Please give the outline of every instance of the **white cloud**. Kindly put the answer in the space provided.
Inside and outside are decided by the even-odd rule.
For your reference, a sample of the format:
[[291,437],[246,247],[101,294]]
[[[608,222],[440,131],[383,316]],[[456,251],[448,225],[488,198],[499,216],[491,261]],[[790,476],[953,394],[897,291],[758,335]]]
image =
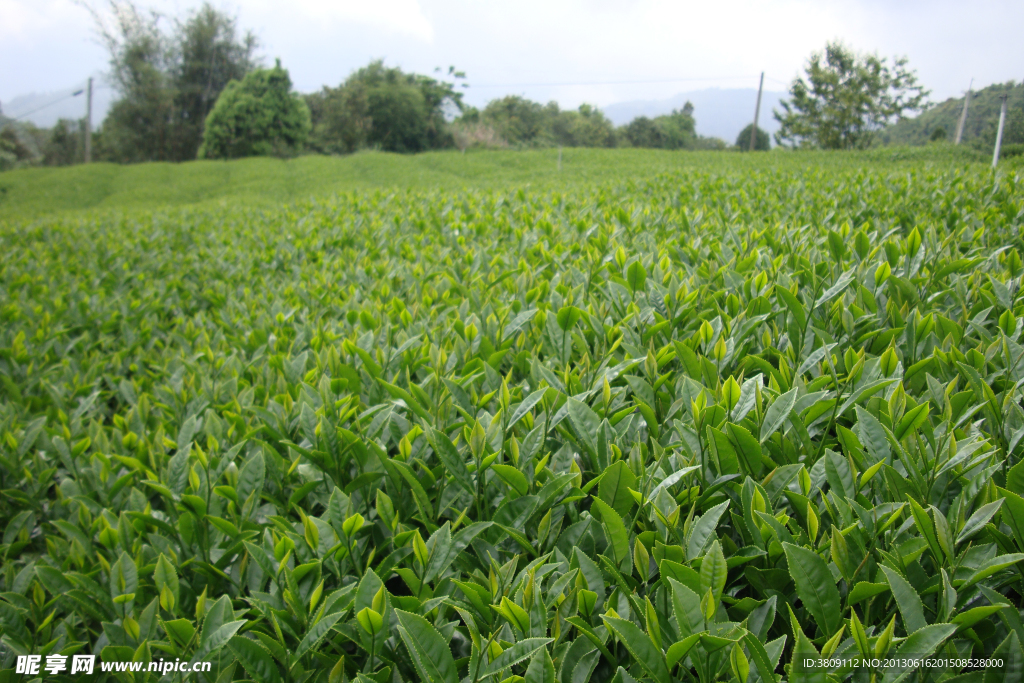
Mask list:
[[27,2],[23,0],[0,0],[0,39],[22,43],[29,41],[58,24],[66,23],[67,16],[77,9],[67,0],[38,0],[34,2]]
[[[766,87],[781,89],[800,71],[809,53],[837,37],[860,51],[878,51],[882,56],[906,55],[936,100],[960,93],[973,75],[976,86],[1019,78],[1024,46],[1017,35],[1024,18],[1024,4],[1017,0],[976,0],[967,11],[959,0],[737,0],[407,0],[211,0],[215,6],[238,16],[240,27],[256,32],[268,62],[279,56],[298,89],[307,92],[338,83],[374,57],[422,74],[454,64],[469,74],[467,100],[476,105],[511,92],[542,101],[555,99],[568,108],[587,101],[600,105],[629,100],[666,98],[679,92],[709,87],[756,87],[758,73],[766,71]],[[106,56],[96,43],[89,14],[68,0],[0,0],[0,97],[62,89],[107,66]],[[198,6],[202,0],[136,0],[174,18]]]
[[425,15],[418,0],[292,0],[288,3],[257,1],[244,3],[243,14],[259,14],[262,18],[295,26],[301,22],[295,20],[318,22],[314,25],[317,31],[336,29],[347,24],[356,24],[364,28],[377,29],[386,34],[409,37],[428,43],[434,39],[434,30],[430,21]]

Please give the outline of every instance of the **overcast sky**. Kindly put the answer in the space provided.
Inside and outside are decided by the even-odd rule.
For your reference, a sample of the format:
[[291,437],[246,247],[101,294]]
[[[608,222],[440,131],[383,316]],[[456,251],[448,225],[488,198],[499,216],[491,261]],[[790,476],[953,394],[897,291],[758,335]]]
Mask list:
[[[1024,1],[874,0],[835,1],[765,0],[662,2],[655,0],[532,0],[473,2],[466,0],[216,0],[213,5],[238,16],[240,26],[255,31],[267,64],[280,57],[298,90],[306,92],[341,82],[347,74],[374,58],[424,74],[452,64],[468,73],[467,101],[480,106],[493,97],[513,93],[572,107],[587,101],[601,106],[627,100],[664,98],[678,92],[708,87],[756,87],[758,73],[766,71],[766,89],[781,90],[800,70],[808,54],[837,37],[860,51],[876,51],[883,56],[906,55],[936,102],[963,92],[972,76],[977,86],[1024,78]],[[0,103],[20,95],[63,90],[106,68],[107,56],[96,39],[89,13],[71,0],[0,0]],[[155,8],[170,17],[182,16],[200,3],[192,0],[140,0],[138,5]],[[99,7],[107,0],[91,0]]]

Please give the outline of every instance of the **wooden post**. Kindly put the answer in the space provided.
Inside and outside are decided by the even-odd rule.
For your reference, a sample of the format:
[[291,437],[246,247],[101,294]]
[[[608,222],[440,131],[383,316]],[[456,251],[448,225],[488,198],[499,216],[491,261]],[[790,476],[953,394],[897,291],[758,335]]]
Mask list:
[[755,149],[757,128],[758,126],[759,112],[762,95],[764,72],[761,72],[760,81],[756,103],[754,120],[750,138],[749,151],[754,151]]
[[1001,106],[1000,115],[997,132],[992,163],[992,168],[995,169],[998,163],[1005,122],[1007,111],[1007,101],[1008,95],[1004,94],[1001,98]]
[[959,120],[954,144],[959,145],[961,141],[963,130],[965,126],[966,119],[971,96],[971,89],[973,85],[973,77],[969,83],[969,88],[966,95],[960,119]]
[[87,90],[86,105],[87,112],[86,113],[84,143],[84,162],[87,164],[91,162],[91,134],[93,79],[91,76],[88,80]]
[[557,168],[560,173],[562,170],[562,147],[559,147],[558,152],[558,161]]

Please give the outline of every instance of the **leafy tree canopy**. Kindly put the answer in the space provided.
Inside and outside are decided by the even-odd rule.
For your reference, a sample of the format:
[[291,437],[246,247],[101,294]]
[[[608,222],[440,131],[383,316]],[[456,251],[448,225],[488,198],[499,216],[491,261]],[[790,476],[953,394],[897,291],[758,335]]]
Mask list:
[[452,139],[447,123],[451,114],[463,111],[462,95],[455,83],[466,76],[451,66],[447,74],[451,81],[403,72],[399,67],[387,67],[379,59],[351,74],[346,81],[336,88],[326,87],[319,92],[305,97],[312,115],[313,131],[311,145],[316,150],[327,153],[347,153],[366,147],[375,147],[392,152],[415,152],[452,146]]
[[540,145],[555,144],[553,120],[561,114],[556,102],[551,102],[544,105],[517,95],[510,95],[491,100],[481,113],[481,118],[494,129],[496,133],[511,144],[518,145]]
[[651,119],[645,116],[640,116],[635,118],[628,124],[622,127],[622,134],[631,146],[641,148],[659,148],[663,146],[665,137],[660,127]]
[[645,117],[638,117],[628,124],[617,129],[621,144],[636,147],[658,148],[674,150],[724,150],[728,144],[717,138],[699,136],[695,129],[694,108],[691,102],[687,102],[682,109],[673,110],[670,114],[658,116],[652,119]]
[[[749,124],[738,134],[735,145],[739,151],[745,152],[750,150],[750,141],[753,124]],[[770,150],[770,138],[769,133],[758,126],[755,139],[754,151],[766,151]]]
[[84,140],[78,122],[66,119],[59,119],[51,131],[43,152],[44,156],[43,163],[49,166],[65,166],[81,162],[84,150]]
[[870,146],[877,130],[903,117],[907,112],[922,111],[926,106],[927,90],[917,83],[916,72],[908,68],[906,58],[895,58],[892,62],[873,54],[859,55],[839,42],[829,42],[823,52],[813,52],[806,65],[806,78],[796,78],[790,88],[790,99],[781,101],[782,111],[774,110],[774,116],[781,125],[776,137],[777,143],[795,146],[813,146],[828,149],[862,149]]
[[482,112],[471,111],[461,119],[468,123],[479,123],[490,127],[497,136],[513,146],[541,147],[550,146],[585,147],[607,147],[624,146],[674,149],[717,148],[722,145],[696,136],[692,104],[688,103],[684,108],[655,118],[639,117],[630,123],[617,129],[597,107],[586,103],[574,110],[562,110],[554,100],[544,105],[518,96],[508,96],[490,101]]
[[231,80],[240,80],[257,66],[253,56],[257,45],[256,37],[250,31],[240,38],[237,34],[236,20],[216,10],[207,3],[183,22],[178,24],[175,33],[173,64],[170,71],[175,92],[174,105],[175,125],[178,130],[175,153],[183,159],[194,158],[202,141],[204,121],[223,90]]
[[254,55],[258,43],[251,31],[239,37],[236,19],[205,3],[182,20],[174,21],[170,30],[162,29],[160,14],[141,10],[129,0],[110,0],[108,21],[98,13],[93,13],[101,36],[110,54],[110,78],[119,95],[103,123],[102,145],[97,148],[98,157],[121,162],[156,161],[181,161],[195,158],[202,139],[204,121],[225,86],[233,79],[241,79],[257,65]]
[[693,116],[694,107],[691,103],[687,102],[682,109],[674,110],[669,114],[660,116],[654,119],[655,124],[659,126],[663,134],[663,147],[667,149],[692,149],[696,147],[697,135],[695,131],[695,120]]
[[0,170],[9,170],[31,160],[33,156],[32,152],[29,148],[18,136],[14,126],[5,126],[0,132]]
[[613,125],[600,110],[590,104],[582,104],[576,111],[568,110],[555,120],[557,137],[568,146],[581,147],[614,147],[616,143],[615,129]]
[[249,74],[241,81],[231,81],[224,90],[206,120],[203,143],[199,151],[199,158],[230,158],[267,155],[288,155],[300,150],[310,130],[310,116],[308,108],[302,98],[291,92],[292,84],[287,71],[282,68],[278,59],[274,68],[257,70]]

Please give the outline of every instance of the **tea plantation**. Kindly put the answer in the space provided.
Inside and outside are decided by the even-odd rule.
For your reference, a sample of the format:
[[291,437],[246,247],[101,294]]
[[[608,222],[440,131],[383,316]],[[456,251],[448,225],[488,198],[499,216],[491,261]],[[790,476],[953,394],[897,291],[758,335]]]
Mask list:
[[[96,654],[104,662],[212,662],[210,673],[169,673],[167,680],[337,683],[671,681],[1018,681],[1024,669],[1024,296],[1024,172],[939,160],[778,163],[766,160],[619,173],[591,181],[428,185],[344,190],[297,201],[46,213],[44,204],[0,217],[0,665],[5,680],[83,680],[67,670],[28,676],[13,673],[18,655]],[[89,680],[158,681],[159,673],[100,672]]]

